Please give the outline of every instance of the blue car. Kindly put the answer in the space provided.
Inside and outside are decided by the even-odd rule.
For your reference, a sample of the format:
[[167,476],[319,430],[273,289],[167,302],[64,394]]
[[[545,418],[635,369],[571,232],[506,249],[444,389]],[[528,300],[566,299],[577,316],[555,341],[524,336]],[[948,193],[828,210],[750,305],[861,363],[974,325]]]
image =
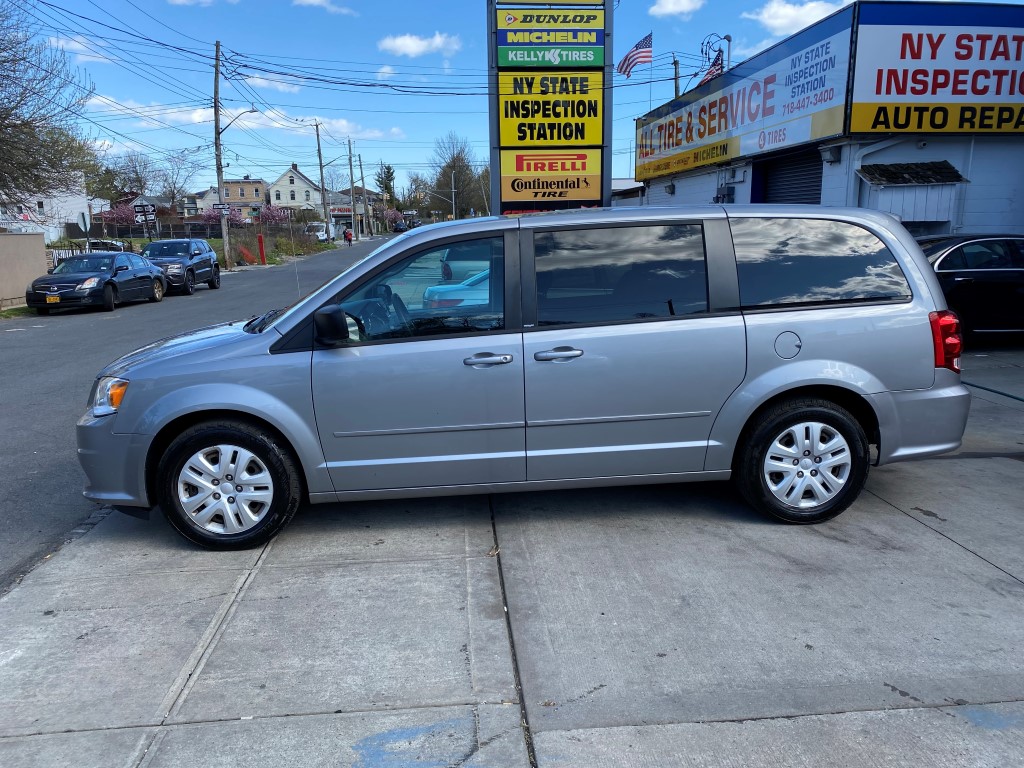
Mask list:
[[425,289],[423,296],[423,308],[431,308],[488,304],[489,300],[489,284],[490,270],[486,269],[456,284],[448,284],[432,286]]

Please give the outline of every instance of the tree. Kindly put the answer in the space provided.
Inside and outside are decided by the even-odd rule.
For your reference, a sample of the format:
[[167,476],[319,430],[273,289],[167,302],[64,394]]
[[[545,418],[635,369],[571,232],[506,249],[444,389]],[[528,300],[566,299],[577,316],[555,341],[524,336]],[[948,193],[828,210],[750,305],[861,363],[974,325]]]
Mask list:
[[149,156],[136,151],[128,151],[114,160],[113,167],[123,193],[132,192],[142,195],[149,193],[156,185],[160,170]]
[[[475,170],[478,163],[474,157],[468,140],[450,131],[446,136],[435,141],[435,148],[431,160],[433,176],[426,187],[420,177],[410,177],[420,195],[429,199],[429,208],[457,218],[469,216],[471,211],[476,214],[489,209],[482,175]],[[451,208],[454,187],[455,211]]]
[[10,3],[0,3],[0,198],[11,201],[72,191],[80,187],[83,173],[90,162],[95,160],[95,152],[81,136],[75,119],[92,92],[91,84],[81,79],[70,66],[65,51],[49,46],[40,35],[39,25],[22,8]]
[[274,225],[278,225],[287,224],[290,219],[290,213],[288,208],[280,206],[266,205],[260,210],[260,221],[265,224]]
[[[220,225],[221,211],[214,209],[205,209],[201,215],[201,220],[208,225]],[[227,211],[227,221],[230,226],[241,226],[245,224],[245,221],[241,214],[240,210],[236,208],[229,208]]]
[[183,197],[188,194],[192,182],[202,167],[196,156],[197,152],[193,150],[183,150],[170,154],[156,171],[154,177],[158,194],[169,198],[172,208]]
[[381,194],[387,204],[395,205],[395,182],[396,174],[393,166],[381,163],[379,169],[375,174],[374,179],[377,189]]

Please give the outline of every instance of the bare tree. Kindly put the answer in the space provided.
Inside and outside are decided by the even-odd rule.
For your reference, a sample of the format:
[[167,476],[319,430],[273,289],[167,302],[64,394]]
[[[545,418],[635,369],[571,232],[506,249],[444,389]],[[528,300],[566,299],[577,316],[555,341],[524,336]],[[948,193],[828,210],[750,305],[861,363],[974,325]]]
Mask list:
[[0,3],[0,198],[13,201],[36,196],[72,191],[82,184],[82,173],[95,154],[79,133],[76,118],[92,92],[91,84],[82,80],[71,68],[64,51],[50,47],[39,35],[39,26],[23,9],[12,3]]
[[157,187],[161,170],[152,160],[149,156],[136,151],[129,151],[114,159],[113,166],[118,177],[119,183],[123,190],[141,194],[148,194]]
[[169,197],[172,209],[180,199],[188,194],[193,180],[202,168],[195,150],[182,150],[168,156],[164,162],[156,171],[154,177],[157,191],[161,196]]

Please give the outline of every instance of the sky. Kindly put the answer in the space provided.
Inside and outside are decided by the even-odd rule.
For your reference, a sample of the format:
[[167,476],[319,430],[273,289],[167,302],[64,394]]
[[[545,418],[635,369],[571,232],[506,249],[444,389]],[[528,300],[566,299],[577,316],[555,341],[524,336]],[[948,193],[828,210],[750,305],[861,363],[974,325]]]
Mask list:
[[[39,23],[39,34],[66,51],[72,63],[96,89],[82,116],[82,130],[112,156],[133,149],[161,161],[182,150],[191,150],[202,167],[193,184],[196,191],[215,184],[212,99],[215,41],[220,41],[224,57],[220,91],[223,126],[237,117],[222,133],[226,179],[248,175],[272,183],[294,163],[315,181],[318,176],[315,123],[320,123],[324,162],[337,186],[348,186],[348,140],[352,139],[357,184],[360,155],[368,188],[380,163],[394,166],[400,190],[411,173],[428,173],[435,141],[451,132],[467,140],[481,166],[489,159],[487,79],[487,3],[483,0],[133,0],[9,0],[26,9]],[[613,75],[613,177],[633,178],[634,119],[673,98],[673,56],[679,61],[682,91],[697,84],[708,62],[701,49],[706,41],[730,51],[734,65],[844,6],[845,2],[768,0],[605,0],[614,15],[613,66],[641,38],[653,31],[653,65],[638,65],[629,78]]]

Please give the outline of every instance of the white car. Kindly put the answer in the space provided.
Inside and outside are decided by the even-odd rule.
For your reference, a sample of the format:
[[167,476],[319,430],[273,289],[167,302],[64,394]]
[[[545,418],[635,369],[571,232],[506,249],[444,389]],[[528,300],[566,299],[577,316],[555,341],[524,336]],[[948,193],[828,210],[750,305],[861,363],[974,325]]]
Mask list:
[[425,289],[423,296],[423,308],[433,308],[459,306],[480,305],[488,303],[489,299],[489,284],[490,270],[486,269],[476,274],[471,276],[460,283],[431,286]]

